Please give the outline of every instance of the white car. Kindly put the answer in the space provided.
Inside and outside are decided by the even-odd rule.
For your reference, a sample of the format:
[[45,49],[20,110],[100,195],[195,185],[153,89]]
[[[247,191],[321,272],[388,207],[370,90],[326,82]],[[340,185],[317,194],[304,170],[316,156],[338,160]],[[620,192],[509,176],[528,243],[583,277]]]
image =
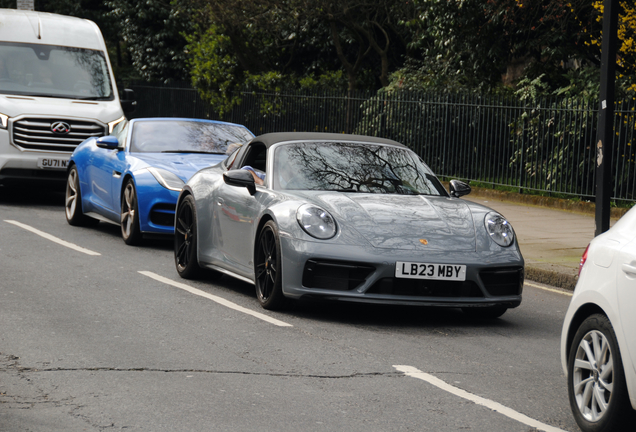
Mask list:
[[567,377],[569,399],[574,416],[580,428],[585,432],[636,430],[636,208],[626,214],[608,231],[592,240],[581,259],[579,279],[566,315],[561,336],[561,362]]

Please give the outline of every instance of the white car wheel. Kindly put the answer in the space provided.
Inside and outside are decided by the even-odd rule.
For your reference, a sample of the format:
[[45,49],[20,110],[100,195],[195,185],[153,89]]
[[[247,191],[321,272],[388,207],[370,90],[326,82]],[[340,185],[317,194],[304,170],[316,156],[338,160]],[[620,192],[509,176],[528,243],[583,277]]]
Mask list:
[[580,326],[573,340],[568,359],[568,391],[572,410],[579,427],[585,432],[623,431],[633,427],[632,419],[634,415],[628,396],[620,353],[614,332],[610,322],[604,315],[596,314],[587,318]]

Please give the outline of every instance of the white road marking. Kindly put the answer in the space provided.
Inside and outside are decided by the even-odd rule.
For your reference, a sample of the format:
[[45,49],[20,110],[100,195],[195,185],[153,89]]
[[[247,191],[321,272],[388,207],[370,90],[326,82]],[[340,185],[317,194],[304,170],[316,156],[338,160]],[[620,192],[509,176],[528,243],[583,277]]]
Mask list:
[[284,322],[270,317],[264,314],[245,308],[227,300],[181,283],[173,281],[169,279],[149,271],[139,271],[139,273],[163,283],[167,284],[213,301],[229,308],[252,316],[277,326],[286,327],[293,327],[293,325]]
[[84,253],[88,255],[97,256],[101,255],[101,254],[65,241],[25,224],[12,220],[5,220],[5,222],[12,224],[34,233],[46,239],[61,245],[80,252]]
[[549,432],[566,432],[555,427],[542,423],[516,411],[491,400],[486,399],[450,385],[440,379],[419,370],[411,366],[403,365],[394,365],[393,367],[408,376],[420,379],[450,393],[473,402],[476,404],[484,406],[494,411],[504,415],[512,419],[542,431]]
[[571,297],[574,293],[571,291],[555,289],[542,286],[527,282],[524,282],[524,285],[526,285],[540,289],[547,291],[569,296]]

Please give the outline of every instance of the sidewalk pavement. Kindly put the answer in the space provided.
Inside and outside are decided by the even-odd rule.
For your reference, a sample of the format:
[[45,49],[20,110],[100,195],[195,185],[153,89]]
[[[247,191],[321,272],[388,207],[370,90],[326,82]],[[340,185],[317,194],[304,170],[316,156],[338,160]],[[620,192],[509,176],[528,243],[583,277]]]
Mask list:
[[[532,281],[566,289],[573,290],[576,284],[580,259],[585,249],[594,236],[595,226],[594,213],[589,211],[593,204],[587,208],[579,208],[575,211],[561,209],[562,205],[554,200],[543,202],[538,205],[531,200],[526,202],[516,194],[512,195],[491,192],[488,190],[474,189],[471,194],[462,198],[493,208],[504,215],[514,228],[526,265],[526,279]],[[626,211],[613,212],[612,225]]]

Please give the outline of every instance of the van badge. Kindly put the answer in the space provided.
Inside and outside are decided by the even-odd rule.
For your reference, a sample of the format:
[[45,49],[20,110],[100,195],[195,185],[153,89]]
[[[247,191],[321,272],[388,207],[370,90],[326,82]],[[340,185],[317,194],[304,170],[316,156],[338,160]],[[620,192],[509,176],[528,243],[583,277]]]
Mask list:
[[70,125],[68,123],[60,121],[59,121],[52,123],[51,128],[52,132],[59,135],[64,135],[69,133],[71,129]]

